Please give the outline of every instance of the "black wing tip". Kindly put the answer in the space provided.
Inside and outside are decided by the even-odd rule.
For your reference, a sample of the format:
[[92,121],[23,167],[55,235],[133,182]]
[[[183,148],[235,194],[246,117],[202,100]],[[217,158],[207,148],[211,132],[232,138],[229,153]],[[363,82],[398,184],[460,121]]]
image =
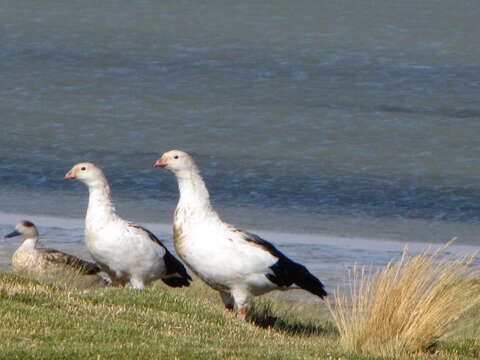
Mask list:
[[312,274],[308,272],[308,274],[304,280],[308,280],[302,284],[306,286],[305,287],[304,289],[317,296],[323,299],[324,297],[328,296],[328,294],[323,283],[317,277]]
[[328,297],[328,294],[324,288],[323,289],[323,285],[321,288],[316,290],[313,292],[312,293],[317,296],[321,298],[322,299],[324,299],[327,295]]
[[151,241],[152,241],[157,244],[166,249],[165,245],[162,243],[160,239],[155,236],[152,232],[144,227],[134,223],[129,223],[128,225],[131,227],[138,229],[145,232]]
[[294,279],[294,283],[303,289],[321,298],[322,299],[328,295],[323,284],[317,277],[312,274],[304,267],[302,267],[306,270],[301,272],[303,273],[298,278]]
[[266,274],[266,277],[271,281],[281,287],[289,287],[293,284],[323,299],[328,294],[325,289],[323,283],[304,266],[291,260],[284,256],[282,256],[279,261],[269,268],[273,271],[273,274]]
[[162,278],[162,281],[166,284],[171,287],[187,287],[189,286],[191,281],[193,280],[191,278],[188,274],[187,277],[174,277]]
[[322,299],[328,295],[327,291],[325,290],[324,286],[321,281],[311,274],[309,274],[310,276],[305,277],[299,281],[295,281],[295,284],[299,286],[303,289],[321,298]]

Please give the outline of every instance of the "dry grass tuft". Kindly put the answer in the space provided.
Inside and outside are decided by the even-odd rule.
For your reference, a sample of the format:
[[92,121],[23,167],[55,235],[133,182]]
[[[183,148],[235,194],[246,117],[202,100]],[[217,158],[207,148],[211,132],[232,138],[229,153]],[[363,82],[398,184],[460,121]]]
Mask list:
[[345,295],[336,290],[334,296],[335,304],[329,307],[340,334],[340,341],[347,350],[363,353],[373,353],[387,355],[424,351],[432,347],[438,339],[444,335],[459,316],[473,306],[480,303],[480,282],[471,265],[477,254],[462,256],[446,255],[445,251],[453,240],[434,253],[430,248],[415,256],[409,256],[406,248],[398,262],[392,261],[383,268],[368,273],[364,267],[353,269],[349,277],[349,287]]

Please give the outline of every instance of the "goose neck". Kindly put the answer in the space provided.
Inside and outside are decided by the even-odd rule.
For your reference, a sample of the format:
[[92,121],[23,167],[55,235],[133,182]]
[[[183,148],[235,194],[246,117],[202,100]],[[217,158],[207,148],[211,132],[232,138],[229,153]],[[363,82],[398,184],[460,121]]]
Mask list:
[[211,212],[211,206],[208,189],[200,174],[194,171],[187,171],[189,172],[184,172],[178,176],[178,183],[180,195],[178,206],[182,208],[200,210],[200,212],[208,213]]
[[97,184],[94,186],[89,186],[89,199],[87,213],[87,221],[96,219],[100,219],[104,221],[109,218],[112,218],[116,216],[116,211],[110,196],[110,189],[107,183]]

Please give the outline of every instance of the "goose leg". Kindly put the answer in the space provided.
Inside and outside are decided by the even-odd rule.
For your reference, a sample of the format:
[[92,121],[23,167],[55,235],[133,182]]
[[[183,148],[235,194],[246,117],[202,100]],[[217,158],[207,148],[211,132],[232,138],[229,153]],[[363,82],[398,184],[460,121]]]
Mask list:
[[235,306],[235,308],[237,312],[238,317],[244,320],[248,311],[248,304],[251,297],[251,294],[245,289],[238,289],[238,288],[232,290],[231,294],[234,300]]
[[135,278],[131,278],[130,281],[131,286],[135,289],[137,290],[141,290],[144,289],[144,282],[142,280]]

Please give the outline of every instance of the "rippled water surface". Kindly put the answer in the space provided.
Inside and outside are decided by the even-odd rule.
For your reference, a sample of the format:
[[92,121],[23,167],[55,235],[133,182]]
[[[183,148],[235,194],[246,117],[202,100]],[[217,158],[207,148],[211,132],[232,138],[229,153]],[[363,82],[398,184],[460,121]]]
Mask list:
[[[249,228],[292,233],[306,233],[348,238],[442,242],[459,235],[460,243],[479,245],[480,224],[480,104],[480,82],[478,60],[480,56],[480,5],[475,1],[321,1],[127,1],[112,0],[72,2],[20,0],[4,0],[0,5],[0,125],[0,212],[83,218],[88,194],[82,184],[62,180],[65,172],[77,161],[94,161],[105,170],[113,189],[113,195],[120,213],[141,222],[169,223],[178,193],[173,176],[151,166],[166,149],[179,148],[193,152],[211,189],[213,202],[227,220]],[[73,238],[81,244],[80,229]],[[5,229],[13,225],[4,219]]]

